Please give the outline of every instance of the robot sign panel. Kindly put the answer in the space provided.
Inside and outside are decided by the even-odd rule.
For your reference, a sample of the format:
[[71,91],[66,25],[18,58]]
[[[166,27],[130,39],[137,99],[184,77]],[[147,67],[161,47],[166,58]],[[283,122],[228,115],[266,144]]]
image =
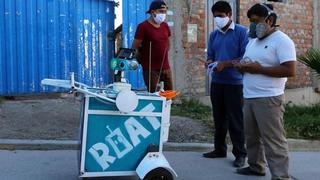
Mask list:
[[[87,172],[109,171],[134,170],[147,152],[146,150],[150,144],[159,146],[161,119],[160,117],[150,116],[132,116],[100,115],[88,114],[88,132],[86,152],[87,152],[85,165]],[[139,110],[142,112],[153,112],[156,108],[154,104],[150,103]]]

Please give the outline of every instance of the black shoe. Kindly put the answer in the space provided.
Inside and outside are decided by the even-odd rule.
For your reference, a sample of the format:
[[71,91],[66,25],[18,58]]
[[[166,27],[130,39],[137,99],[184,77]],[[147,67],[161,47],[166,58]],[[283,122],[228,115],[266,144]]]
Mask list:
[[299,179],[291,175],[290,176],[291,180],[299,180]]
[[[299,179],[293,176],[289,175],[290,179],[291,180],[299,180]],[[280,180],[284,178],[278,178],[274,180]]]
[[243,167],[245,163],[245,157],[236,157],[236,158],[233,163],[233,166],[236,167]]
[[216,151],[210,151],[212,152],[205,153],[204,152],[203,157],[208,158],[225,158],[226,157],[226,153],[220,153]]
[[263,173],[257,172],[250,169],[250,167],[244,167],[246,168],[241,168],[237,169],[236,173],[243,175],[256,176],[264,176],[267,174]]

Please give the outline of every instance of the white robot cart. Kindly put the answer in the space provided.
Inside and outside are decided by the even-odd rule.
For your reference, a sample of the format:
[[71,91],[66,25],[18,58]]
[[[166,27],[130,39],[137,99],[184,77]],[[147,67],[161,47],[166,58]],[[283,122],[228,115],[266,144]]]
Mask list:
[[73,75],[71,75],[71,80],[62,80],[44,79],[41,84],[67,88],[78,92],[83,93],[81,135],[81,142],[79,176],[80,178],[101,177],[130,176],[137,176],[141,179],[147,180],[158,179],[170,180],[174,179],[177,175],[164,156],[162,152],[163,142],[167,141],[170,115],[171,101],[165,98],[155,94],[133,92],[128,84],[121,82],[110,85],[105,89],[96,89],[74,81]]

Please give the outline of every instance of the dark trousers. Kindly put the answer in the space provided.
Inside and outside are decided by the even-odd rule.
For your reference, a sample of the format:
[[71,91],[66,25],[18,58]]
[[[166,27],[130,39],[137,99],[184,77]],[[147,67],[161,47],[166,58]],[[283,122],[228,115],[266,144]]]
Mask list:
[[215,127],[215,131],[214,140],[215,150],[221,153],[227,153],[227,146],[225,141],[228,130],[233,146],[232,154],[233,153],[235,157],[245,157],[246,155],[244,132],[243,113],[242,109],[243,103],[243,92],[242,85],[229,85],[225,84],[211,83],[211,99],[213,110],[213,115]]
[[173,88],[172,77],[172,73],[170,69],[165,69],[167,70],[162,70],[161,74],[160,71],[153,71],[152,69],[150,76],[151,74],[150,81],[150,90],[149,87],[149,72],[148,70],[144,70],[143,73],[145,83],[147,87],[148,91],[152,93],[161,90],[157,88],[157,83],[160,83],[162,80],[164,83],[164,90],[172,90]]

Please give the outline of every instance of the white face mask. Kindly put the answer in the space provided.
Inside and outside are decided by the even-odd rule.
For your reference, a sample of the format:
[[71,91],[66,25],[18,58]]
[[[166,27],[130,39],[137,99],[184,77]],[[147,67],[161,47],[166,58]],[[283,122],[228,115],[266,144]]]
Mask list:
[[165,21],[166,17],[166,14],[156,14],[156,16],[153,16],[154,20],[157,24],[160,24]]
[[268,24],[266,23],[258,23],[256,27],[256,34],[259,39],[263,39],[266,35],[268,32]]
[[222,17],[224,18],[220,17],[215,17],[214,20],[215,25],[220,29],[224,28],[228,23],[230,21],[229,17]]

